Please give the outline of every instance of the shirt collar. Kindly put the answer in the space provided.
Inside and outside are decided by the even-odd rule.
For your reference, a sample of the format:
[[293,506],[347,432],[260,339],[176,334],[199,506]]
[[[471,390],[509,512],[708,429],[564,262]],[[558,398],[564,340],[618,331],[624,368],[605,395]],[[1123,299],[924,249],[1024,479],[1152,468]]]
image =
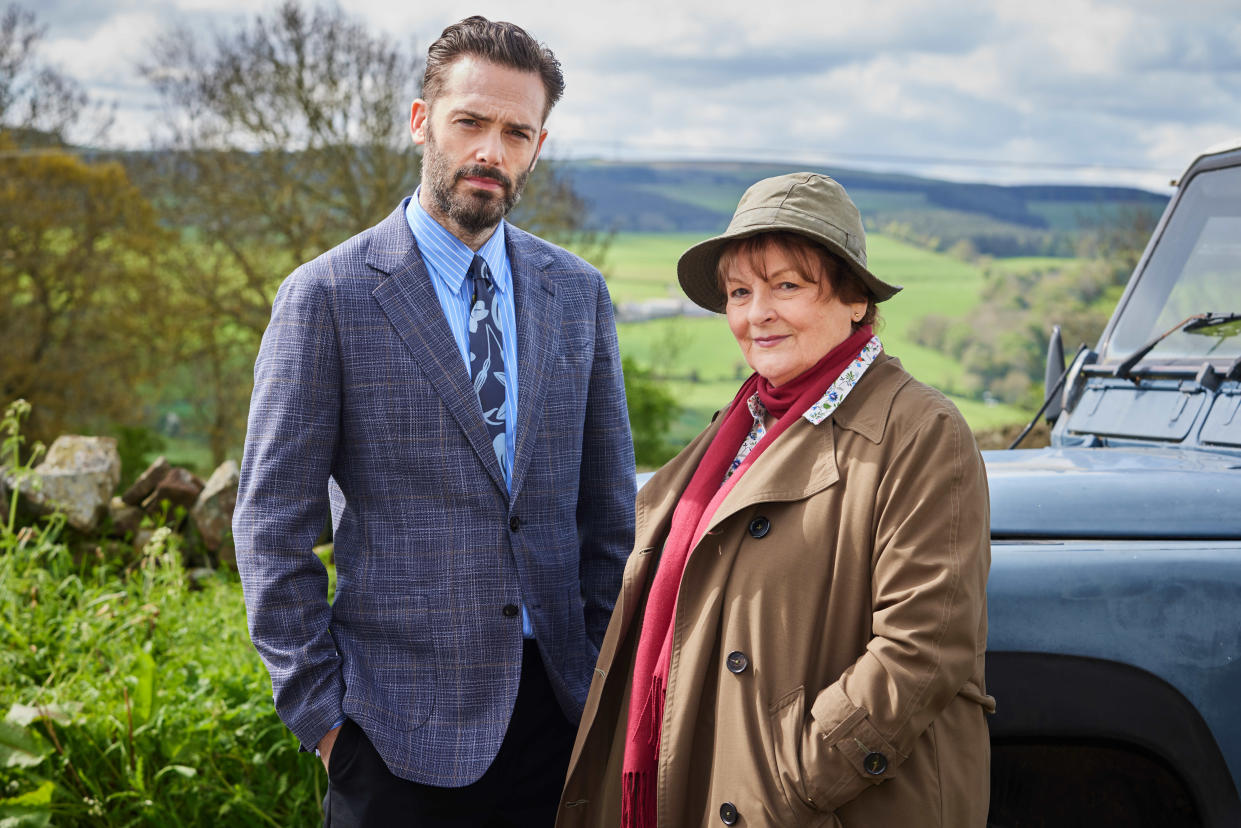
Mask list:
[[[420,186],[410,199],[406,209],[407,221],[423,255],[424,262],[435,277],[441,279],[455,294],[460,291],[475,253],[422,208],[419,202]],[[502,220],[496,230],[477,252],[487,264],[496,287],[503,293],[508,293],[511,285],[511,273],[508,263],[505,229],[507,222]]]

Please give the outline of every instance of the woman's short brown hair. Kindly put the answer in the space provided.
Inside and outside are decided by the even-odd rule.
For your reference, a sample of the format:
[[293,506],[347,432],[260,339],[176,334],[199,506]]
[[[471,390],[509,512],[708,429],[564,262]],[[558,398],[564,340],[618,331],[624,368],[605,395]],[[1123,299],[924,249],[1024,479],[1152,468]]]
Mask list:
[[763,254],[773,247],[798,265],[803,278],[818,286],[819,296],[823,295],[825,281],[832,294],[845,304],[867,301],[867,308],[862,318],[852,324],[855,331],[866,325],[877,326],[879,317],[876,301],[866,286],[839,258],[824,247],[796,233],[784,231],[761,233],[729,242],[721,251],[717,266],[716,278],[721,291],[726,297],[725,276],[730,269],[741,264],[746,265],[765,280],[769,277],[762,269]]

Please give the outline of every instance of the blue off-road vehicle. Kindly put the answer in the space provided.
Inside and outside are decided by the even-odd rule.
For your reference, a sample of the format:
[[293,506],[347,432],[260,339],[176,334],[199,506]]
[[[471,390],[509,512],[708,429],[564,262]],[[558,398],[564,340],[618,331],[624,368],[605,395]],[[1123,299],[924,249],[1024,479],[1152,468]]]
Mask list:
[[1241,146],[1202,155],[1185,172],[1097,346],[1079,351],[1065,372],[1057,336],[1049,349],[1048,416],[1054,418],[1049,449],[985,452],[992,502],[992,566],[989,591],[988,688],[1000,705],[991,722],[993,765],[991,824],[997,828],[1032,826],[1241,826]]

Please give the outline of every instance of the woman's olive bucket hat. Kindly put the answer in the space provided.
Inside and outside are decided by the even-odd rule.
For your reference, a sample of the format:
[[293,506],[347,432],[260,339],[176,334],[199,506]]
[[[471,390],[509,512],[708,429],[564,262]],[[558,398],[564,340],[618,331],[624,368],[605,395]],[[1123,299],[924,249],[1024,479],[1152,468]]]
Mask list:
[[821,244],[838,257],[866,286],[877,303],[890,298],[903,288],[882,281],[868,270],[864,230],[859,212],[841,185],[827,175],[799,172],[762,180],[751,186],[742,197],[727,230],[721,235],[694,245],[680,257],[677,269],[682,290],[695,304],[718,313],[725,311],[726,297],[719,287],[717,268],[722,249],[732,241],[767,232],[787,231],[799,234]]

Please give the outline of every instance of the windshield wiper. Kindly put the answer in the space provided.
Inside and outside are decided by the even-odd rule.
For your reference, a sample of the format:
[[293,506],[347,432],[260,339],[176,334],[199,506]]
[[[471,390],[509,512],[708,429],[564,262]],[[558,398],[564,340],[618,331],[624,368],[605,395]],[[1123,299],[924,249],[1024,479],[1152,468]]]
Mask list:
[[1241,319],[1241,313],[1198,313],[1188,317],[1163,333],[1151,339],[1118,365],[1112,373],[1115,378],[1132,380],[1132,370],[1152,349],[1169,336],[1178,332],[1199,330],[1224,324]]
[[1241,320],[1241,313],[1212,313],[1201,315],[1201,318],[1188,322],[1181,330],[1188,332],[1194,331],[1206,328],[1215,327],[1236,321]]

